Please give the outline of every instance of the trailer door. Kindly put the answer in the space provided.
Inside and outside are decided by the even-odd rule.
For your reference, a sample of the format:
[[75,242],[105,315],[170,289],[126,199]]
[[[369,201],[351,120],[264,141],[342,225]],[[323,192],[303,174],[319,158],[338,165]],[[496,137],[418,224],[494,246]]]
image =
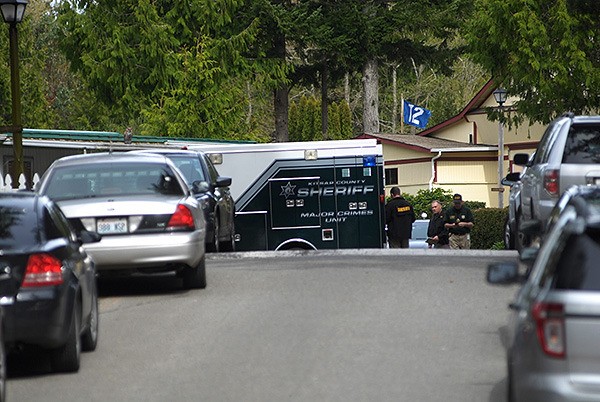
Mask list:
[[352,158],[352,162],[346,157],[336,159],[336,186],[338,217],[337,221],[339,228],[338,232],[340,248],[380,248],[382,224],[381,219],[381,210],[378,181],[380,177],[378,168],[366,159],[371,161],[373,157],[365,157],[360,155]]

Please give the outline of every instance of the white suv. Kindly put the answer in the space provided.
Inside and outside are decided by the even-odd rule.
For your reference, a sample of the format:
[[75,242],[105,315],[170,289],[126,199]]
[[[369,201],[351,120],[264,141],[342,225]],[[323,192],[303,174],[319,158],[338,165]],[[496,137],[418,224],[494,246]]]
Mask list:
[[600,184],[600,116],[576,116],[570,113],[562,116],[550,123],[538,145],[534,156],[531,161],[528,154],[515,154],[514,159],[514,164],[527,167],[521,176],[520,201],[520,215],[517,220],[520,224],[527,220],[536,219],[545,225],[551,211],[559,197],[572,185],[593,185]]

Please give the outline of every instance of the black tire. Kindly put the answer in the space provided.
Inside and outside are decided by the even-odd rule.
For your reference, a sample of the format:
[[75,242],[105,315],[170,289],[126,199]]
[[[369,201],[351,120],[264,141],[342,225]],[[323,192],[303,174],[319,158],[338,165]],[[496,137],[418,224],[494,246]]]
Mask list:
[[509,222],[509,217],[507,216],[504,226],[504,243],[505,249],[510,250],[516,249],[515,248],[515,236],[511,230]]
[[511,359],[509,359],[511,358],[507,359],[507,401],[510,402],[515,402],[516,400],[514,386],[513,374]]
[[81,346],[80,328],[81,314],[81,307],[78,299],[76,300],[73,311],[67,341],[65,345],[59,348],[51,350],[50,353],[51,364],[54,371],[59,372],[74,372],[78,371],[80,366]]
[[207,251],[212,252],[219,252],[221,247],[220,248],[219,234],[220,228],[219,223],[219,219],[215,217],[214,229],[213,238],[211,242],[206,244],[206,247]]
[[183,272],[183,287],[186,289],[202,289],[206,288],[207,284],[206,277],[206,271],[205,256],[203,256],[201,260],[196,267],[186,267]]
[[91,310],[89,320],[89,325],[84,331],[81,337],[82,349],[84,351],[93,351],[96,349],[98,340],[99,316],[98,303],[97,293],[98,292],[94,291]]
[[0,339],[0,402],[6,402],[6,383],[7,371],[6,354],[6,350],[4,342],[4,330],[2,327],[0,330],[2,333]]
[[233,223],[229,231],[229,237],[227,241],[228,242],[220,243],[220,251],[233,252],[235,251],[235,229]]

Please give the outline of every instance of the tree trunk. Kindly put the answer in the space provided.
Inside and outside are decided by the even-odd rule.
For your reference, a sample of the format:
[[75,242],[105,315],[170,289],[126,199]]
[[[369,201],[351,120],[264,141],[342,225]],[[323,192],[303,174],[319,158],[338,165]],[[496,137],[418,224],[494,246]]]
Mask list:
[[[289,93],[289,89],[287,85],[283,85],[274,90],[274,105],[275,125],[274,142],[285,142],[289,141],[288,111],[289,102],[288,97]],[[286,41],[284,33],[281,33],[275,37],[274,44],[274,54],[280,59],[285,60],[286,54]]]
[[349,74],[347,71],[344,76],[344,96],[347,104],[350,105],[350,83]]
[[328,67],[326,63],[325,63],[322,69],[321,98],[321,112],[322,132],[322,136],[323,140],[328,140],[328,104],[327,100],[328,96]]
[[398,117],[397,118],[398,112],[397,85],[397,67],[395,64],[392,68],[393,72],[393,77],[392,75],[393,81],[392,86],[393,96],[393,100],[392,121],[392,134],[396,134],[396,125]]
[[378,63],[376,59],[371,59],[366,62],[363,69],[363,91],[364,95],[363,102],[363,133],[379,133],[380,129],[378,110]]

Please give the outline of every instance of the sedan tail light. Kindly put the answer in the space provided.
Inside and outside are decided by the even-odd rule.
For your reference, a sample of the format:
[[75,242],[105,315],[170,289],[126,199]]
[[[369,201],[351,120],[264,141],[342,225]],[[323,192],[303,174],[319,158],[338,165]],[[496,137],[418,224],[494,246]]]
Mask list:
[[544,188],[548,193],[549,195],[554,196],[558,196],[560,191],[559,186],[559,170],[551,169],[553,170],[548,170],[544,172],[544,178],[543,180]]
[[565,346],[564,311],[563,305],[558,303],[548,303],[538,302],[533,305],[532,312],[533,317],[536,322],[537,332],[538,339],[544,352],[551,357],[564,358],[566,353]]
[[167,225],[167,229],[195,229],[195,225],[193,216],[189,208],[184,205],[179,204],[175,212],[171,217]]
[[62,268],[62,262],[52,255],[43,253],[41,254],[33,254],[29,256],[22,287],[35,287],[57,285],[63,283]]

